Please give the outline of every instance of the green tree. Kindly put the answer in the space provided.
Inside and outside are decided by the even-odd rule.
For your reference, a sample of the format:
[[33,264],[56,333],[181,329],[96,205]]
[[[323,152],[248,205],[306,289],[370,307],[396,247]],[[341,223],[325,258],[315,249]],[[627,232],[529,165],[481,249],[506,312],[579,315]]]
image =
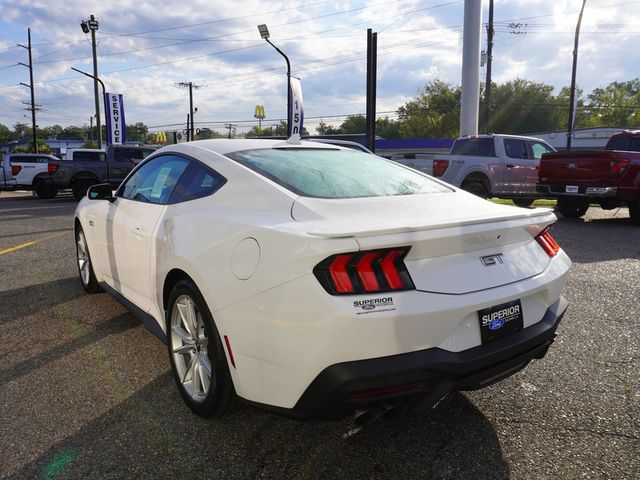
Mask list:
[[589,106],[585,108],[585,114],[587,118],[587,123],[591,126],[615,126],[619,127],[634,126],[640,126],[640,79],[637,78],[632,80],[624,82],[613,82],[603,88],[595,88],[587,97]]
[[87,136],[88,132],[87,133],[88,128],[81,127],[77,126],[69,126],[64,128],[62,132],[57,136],[58,139],[71,140],[84,140],[84,141],[88,140]]
[[461,88],[452,86],[445,82],[439,80],[435,80],[426,84],[416,99],[405,104],[398,109],[399,121],[399,132],[401,137],[406,138],[434,137],[438,138],[458,136],[459,127]]
[[341,134],[362,134],[366,133],[366,119],[364,115],[350,115],[344,120],[339,129]]
[[340,127],[333,127],[330,125],[321,120],[318,125],[316,129],[319,135],[333,135],[341,133]]
[[376,121],[376,135],[386,139],[395,139],[400,138],[400,123],[394,120],[389,119],[387,116],[383,118],[378,118]]
[[6,126],[2,124],[0,124],[0,143],[4,143],[12,139],[12,133],[10,129]]
[[148,134],[148,127],[142,122],[138,122],[134,124],[126,126],[126,137],[127,141],[141,142],[145,142],[147,138]]
[[13,129],[13,136],[15,140],[20,139],[27,136],[31,133],[31,130],[26,123],[17,122],[14,126]]
[[197,134],[197,139],[203,139],[221,138],[225,135],[219,132],[206,127],[202,127],[204,128],[200,128],[200,132],[201,133]]

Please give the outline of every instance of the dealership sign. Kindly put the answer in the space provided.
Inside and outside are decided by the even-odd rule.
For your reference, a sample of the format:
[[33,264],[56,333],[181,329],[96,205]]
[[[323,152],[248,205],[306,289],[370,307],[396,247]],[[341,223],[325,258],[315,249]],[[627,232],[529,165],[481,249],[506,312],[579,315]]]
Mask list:
[[303,101],[301,84],[299,79],[295,77],[290,77],[291,102],[289,116],[291,123],[289,126],[289,136],[296,135],[301,135],[303,126],[304,113],[303,110]]
[[126,135],[125,131],[126,127],[123,105],[123,98],[122,94],[105,93],[105,98],[107,137],[110,144],[124,144],[126,140]]

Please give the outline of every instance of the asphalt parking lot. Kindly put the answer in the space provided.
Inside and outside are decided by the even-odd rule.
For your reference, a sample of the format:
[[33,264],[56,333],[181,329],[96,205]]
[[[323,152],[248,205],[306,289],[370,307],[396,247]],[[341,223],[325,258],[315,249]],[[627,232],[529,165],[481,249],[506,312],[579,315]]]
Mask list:
[[165,347],[107,294],[85,295],[77,277],[71,217],[76,204],[72,197],[41,200],[26,194],[1,194],[0,210],[0,478],[358,478],[553,479],[594,478],[640,479],[640,228],[629,222],[627,210],[605,211],[592,207],[585,220],[559,220],[553,235],[575,263],[565,293],[571,304],[547,358],[533,363],[521,373],[482,391],[451,394],[425,416],[408,415],[356,429],[352,418],[336,422],[297,422],[245,406],[223,420],[204,420],[192,415],[182,402],[171,377]]

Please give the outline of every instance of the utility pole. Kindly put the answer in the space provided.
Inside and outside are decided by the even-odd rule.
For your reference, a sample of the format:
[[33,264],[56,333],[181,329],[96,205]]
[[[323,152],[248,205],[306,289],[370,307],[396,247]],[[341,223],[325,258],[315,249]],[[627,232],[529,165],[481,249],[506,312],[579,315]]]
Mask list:
[[202,88],[202,86],[193,84],[193,82],[179,82],[173,85],[178,88],[188,88],[189,92],[189,112],[190,124],[187,125],[187,137],[193,141],[195,138],[194,117],[193,94],[193,90]]
[[486,75],[485,96],[484,125],[485,133],[489,133],[489,125],[491,113],[490,109],[491,91],[492,58],[492,54],[494,30],[493,24],[494,0],[490,0],[489,5],[489,16],[487,28],[487,66]]
[[224,125],[228,130],[228,138],[231,139],[232,129],[233,131],[236,125],[229,123]]
[[100,111],[99,93],[98,84],[98,70],[97,57],[96,36],[96,32],[100,26],[94,15],[90,15],[89,20],[83,20],[81,23],[82,30],[85,34],[90,32],[91,34],[93,64],[94,94],[96,118],[97,138],[98,148],[102,149],[102,129]]
[[575,32],[573,56],[572,73],[570,96],[570,101],[568,121],[567,141],[566,146],[567,150],[571,150],[571,144],[574,126],[574,117],[576,108],[575,106],[576,100],[575,96],[576,86],[576,77],[578,53],[579,36],[582,17],[586,2],[586,0],[583,1]]
[[89,133],[90,145],[94,146],[93,145],[94,138],[93,135],[93,116],[90,116],[90,128]]
[[376,104],[376,90],[377,68],[377,32],[373,32],[370,28],[367,31],[367,51],[366,96],[366,141],[368,149],[375,153]]
[[32,47],[31,43],[31,31],[28,27],[28,44],[27,46],[20,44],[16,45],[28,50],[29,61],[28,65],[18,61],[18,64],[29,68],[30,80],[30,84],[21,83],[19,84],[30,88],[30,95],[31,99],[28,110],[31,110],[32,126],[32,136],[35,152],[38,153],[37,135],[36,112],[39,108],[35,103],[35,93],[33,77]]
[[187,114],[186,129],[187,134],[187,138],[186,141],[189,142],[190,140],[190,114]]

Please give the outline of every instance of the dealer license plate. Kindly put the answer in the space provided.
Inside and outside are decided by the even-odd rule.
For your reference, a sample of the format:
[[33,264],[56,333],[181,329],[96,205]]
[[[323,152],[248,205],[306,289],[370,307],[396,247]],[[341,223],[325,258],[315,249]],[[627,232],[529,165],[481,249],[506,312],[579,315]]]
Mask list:
[[567,185],[565,188],[565,192],[568,193],[577,193],[579,192],[579,188],[580,187],[576,186]]
[[486,343],[523,328],[523,314],[520,299],[484,309],[478,311],[478,315],[480,327],[482,344]]

